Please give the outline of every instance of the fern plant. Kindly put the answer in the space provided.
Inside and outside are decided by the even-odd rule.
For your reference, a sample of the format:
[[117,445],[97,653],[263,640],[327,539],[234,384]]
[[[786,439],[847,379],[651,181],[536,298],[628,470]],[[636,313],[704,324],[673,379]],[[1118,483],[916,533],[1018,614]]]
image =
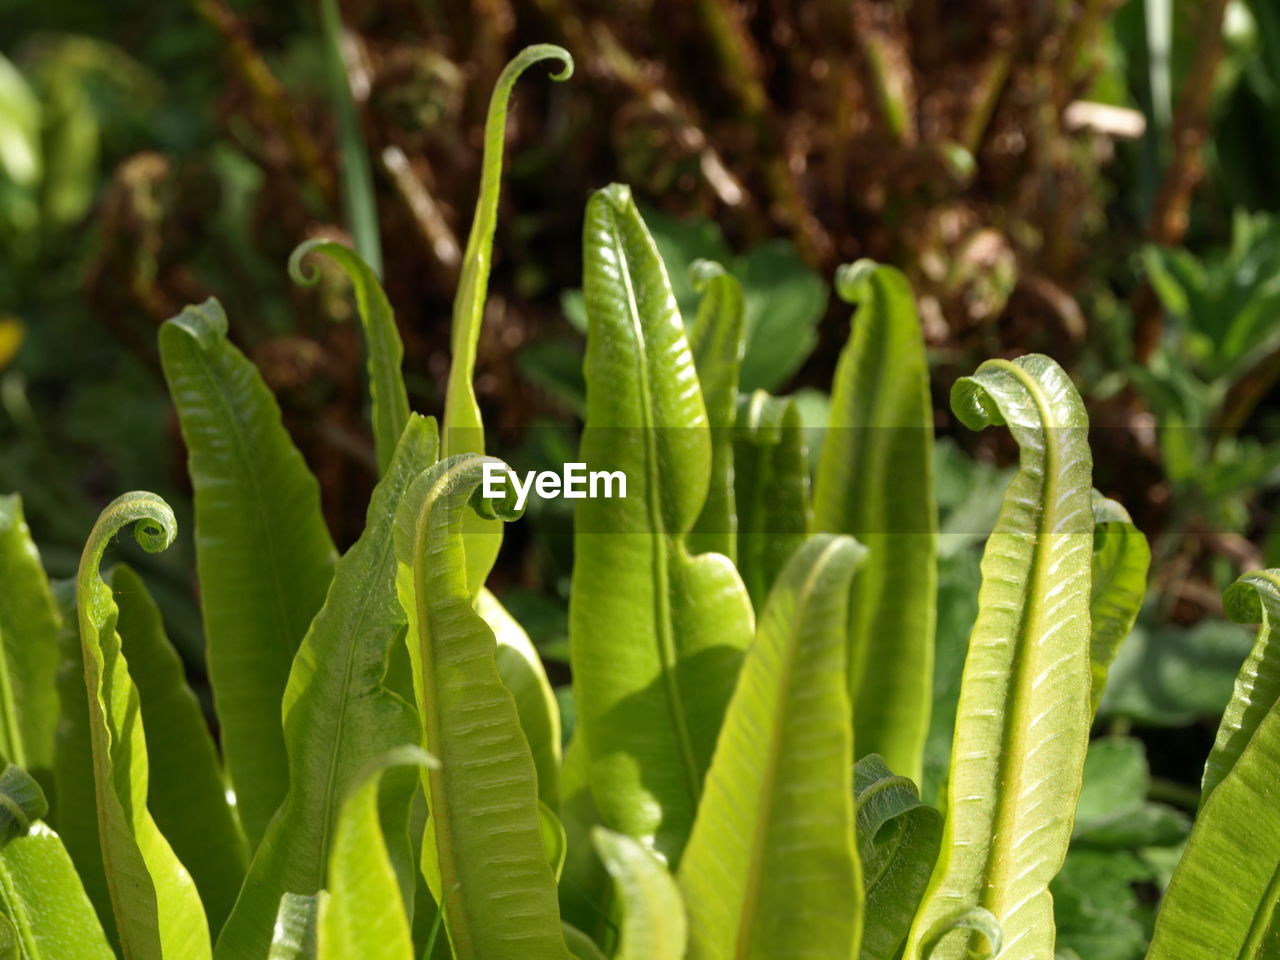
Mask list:
[[[218,740],[214,740],[141,578],[124,564],[101,570],[114,538],[129,528],[145,550],[162,550],[180,535],[171,509],[153,493],[126,493],[107,507],[88,537],[75,583],[49,583],[15,495],[0,503],[0,955],[30,959],[237,960],[296,957],[484,960],[969,957],[1052,960],[1056,934],[1049,885],[1068,850],[1091,722],[1108,670],[1142,600],[1148,549],[1121,506],[1092,492],[1086,413],[1068,376],[1047,356],[989,361],[952,389],[954,414],[969,428],[1008,427],[1022,454],[983,556],[979,613],[965,663],[950,772],[940,810],[918,794],[930,701],[938,540],[927,364],[911,291],[899,272],[863,261],[839,272],[836,291],[858,309],[836,374],[829,428],[813,485],[794,399],[738,391],[745,309],[738,281],[714,263],[694,269],[703,300],[686,329],[662,259],[626,187],[608,186],[589,199],[583,235],[587,402],[580,460],[628,477],[627,496],[578,504],[570,629],[576,726],[562,756],[559,706],[529,637],[484,585],[515,498],[484,496],[484,429],[471,383],[492,245],[506,103],[518,74],[541,59],[572,63],[561,48],[528,48],[500,78],[490,111],[482,188],[457,301],[444,426],[410,411],[393,312],[370,267],[341,244],[303,244],[289,267],[305,283],[307,255],[329,257],[351,277],[365,336],[379,478],[361,537],[338,557],[320,514],[319,491],[259,374],[228,337],[228,320],[216,300],[188,308],[159,331],[162,362],[190,456],[197,565]],[[1271,957],[1280,827],[1270,784],[1280,762],[1280,668],[1270,631],[1280,608],[1280,572],[1246,576],[1226,597],[1233,617],[1263,623],[1206,769],[1204,804],[1156,927],[1151,957]]]

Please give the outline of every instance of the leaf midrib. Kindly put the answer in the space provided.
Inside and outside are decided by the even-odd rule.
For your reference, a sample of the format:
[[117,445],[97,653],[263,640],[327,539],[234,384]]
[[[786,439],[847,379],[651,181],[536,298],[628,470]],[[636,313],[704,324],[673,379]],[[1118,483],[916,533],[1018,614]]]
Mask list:
[[[1008,802],[1006,798],[1020,798],[1025,768],[1022,746],[1027,727],[1023,720],[1032,692],[1026,689],[1030,666],[1029,657],[1020,655],[1038,634],[1043,615],[1044,573],[1050,515],[1057,511],[1061,453],[1054,429],[1056,421],[1036,381],[1015,364],[1003,362],[999,365],[1025,388],[1039,412],[1041,433],[1044,437],[1042,509],[1036,519],[1035,538],[1030,565],[1028,597],[1040,602],[1029,603],[1030,615],[1021,619],[1014,647],[1010,688],[1015,692],[1013,708],[1005,712],[1003,730],[1005,747],[998,762],[998,775],[1001,789],[997,791],[992,843],[985,872],[990,879],[983,889],[981,903],[1003,921],[1005,917],[994,909],[996,900],[1007,892],[1007,876],[1012,868],[1012,849],[1016,839],[1013,829],[1019,821],[1017,804]],[[1012,781],[1018,789],[1008,788]]]
[[775,781],[774,774],[781,764],[781,740],[789,718],[787,708],[793,672],[802,639],[800,635],[805,621],[804,613],[817,582],[821,577],[833,555],[839,553],[843,546],[842,540],[836,536],[818,555],[797,592],[795,611],[791,619],[791,642],[784,644],[779,671],[781,676],[776,707],[772,715],[779,721],[772,728],[757,805],[759,813],[755,823],[741,911],[734,946],[733,960],[746,960],[750,957],[751,933],[757,913],[761,875],[761,862],[767,833],[770,827]]
[[672,633],[668,552],[678,546],[678,539],[666,530],[660,502],[660,476],[650,393],[647,345],[631,275],[631,260],[621,243],[622,226],[610,202],[606,202],[611,228],[609,233],[628,307],[627,318],[630,323],[634,340],[643,435],[645,443],[646,505],[655,546],[653,553],[654,597],[658,655],[668,711],[671,720],[681,767],[694,810],[701,796],[699,768],[676,679],[678,657]]

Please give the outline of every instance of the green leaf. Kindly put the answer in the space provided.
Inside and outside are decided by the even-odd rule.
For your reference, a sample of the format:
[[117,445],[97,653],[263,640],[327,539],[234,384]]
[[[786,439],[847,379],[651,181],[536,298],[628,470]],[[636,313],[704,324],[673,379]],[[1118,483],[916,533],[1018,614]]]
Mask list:
[[614,960],[684,960],[687,942],[687,930],[685,913],[678,886],[660,859],[649,849],[627,836],[597,826],[591,833],[593,845],[613,880],[621,906],[622,920],[618,945],[613,955]]
[[806,539],[811,522],[808,461],[800,409],[794,398],[774,398],[760,390],[740,398],[733,450],[736,506],[738,515],[736,562],[755,611],[762,611],[774,582],[792,555]]
[[[1241,703],[1232,711],[1235,720],[1223,722],[1228,738],[1219,740],[1215,779],[1206,778],[1204,798],[1185,851],[1174,872],[1157,917],[1148,960],[1171,960],[1194,956],[1198,960],[1257,960],[1274,957],[1280,944],[1280,920],[1275,911],[1280,892],[1280,808],[1274,803],[1275,773],[1280,764],[1280,711],[1273,707],[1256,717]],[[1274,571],[1248,574],[1228,590],[1224,605],[1237,618],[1252,613],[1270,617]],[[1238,691],[1250,686],[1266,699],[1265,660],[1244,666]]]
[[48,814],[48,802],[40,786],[28,772],[8,761],[0,772],[0,848],[15,838],[26,835],[33,822]]
[[558,787],[561,758],[561,735],[559,709],[544,667],[531,640],[520,625],[487,589],[481,589],[474,607],[493,632],[497,641],[497,668],[504,683],[513,696],[522,729],[531,750],[538,776],[538,792],[541,800],[554,809],[558,804]]
[[855,737],[860,752],[881,754],[890,768],[919,782],[929,721],[937,586],[938,523],[933,488],[933,416],[924,343],[911,288],[899,271],[863,260],[841,269],[836,282],[840,297],[859,307],[836,373],[829,424],[814,490],[814,530],[853,535],[868,548],[867,565],[854,583],[850,609],[849,687],[855,712]]
[[600,824],[600,815],[590,791],[590,766],[585,742],[580,734],[575,734],[566,750],[561,779],[561,803],[558,814],[566,833],[567,848],[565,865],[560,878],[558,891],[562,917],[567,922],[594,936],[599,942],[608,943],[612,925],[609,908],[613,893],[610,879],[591,842],[591,830]]
[[1150,550],[1145,536],[1139,531],[1122,505],[1093,491],[1093,508],[1095,524],[1091,581],[1090,622],[1091,704],[1095,715],[1102,698],[1108,671],[1122,644],[1132,629],[1143,602],[1150,559]]
[[60,707],[60,719],[57,730],[54,773],[56,801],[52,821],[105,931],[110,942],[116,942],[115,920],[104,868],[98,829],[97,803],[89,707],[85,686],[84,658],[75,603],[75,581],[67,580],[54,584],[54,596],[62,623],[58,638],[60,661],[56,681]]
[[336,827],[328,863],[328,895],[320,906],[318,924],[319,960],[414,960],[411,929],[399,883],[388,849],[379,812],[379,789],[385,770],[397,766],[436,767],[436,762],[417,746],[403,745],[382,756],[364,775],[343,803]]
[[560,880],[567,857],[567,846],[568,842],[566,830],[553,809],[540,799],[539,804],[539,823],[545,852],[556,882]]
[[584,229],[584,287],[590,327],[585,364],[589,407],[579,455],[590,471],[621,471],[627,482],[626,498],[582,500],[575,511],[574,567],[570,601],[570,641],[578,724],[589,755],[592,793],[605,825],[652,845],[673,864],[685,844],[740,659],[753,631],[750,601],[731,562],[721,554],[690,555],[684,540],[705,503],[711,467],[711,442],[691,352],[663,265],[627,188],[615,184],[591,196]]
[[302,266],[303,258],[310,253],[324,254],[339,265],[352,283],[366,343],[368,375],[371,395],[373,430],[380,476],[386,472],[409,417],[410,407],[402,373],[403,347],[391,306],[374,270],[354,251],[342,244],[321,240],[309,240],[296,247],[289,259],[289,273],[295,282],[308,286],[318,282],[319,270],[305,271]]
[[570,955],[578,960],[607,960],[606,956],[591,938],[575,927],[567,923],[563,925],[565,939]]
[[0,496],[0,584],[4,585],[0,592],[0,755],[42,777],[53,767],[55,730],[58,717],[58,701],[54,683],[58,664],[57,638],[60,621],[40,559],[24,517],[20,496]]
[[161,615],[139,575],[121,563],[106,576],[119,611],[116,628],[140,701],[151,778],[146,802],[157,825],[196,884],[212,930],[217,931],[228,916],[249,862],[246,840],[226,795],[226,785],[217,752],[196,698],[187,685],[182,662],[166,636]]
[[[434,462],[439,447],[435,421],[414,415],[410,419],[392,461],[370,500],[364,533],[338,562],[330,592],[297,653],[285,692],[283,707],[289,790],[254,855],[245,887],[217,944],[217,957],[236,958],[262,955],[271,936],[274,906],[285,892],[313,894],[323,886],[341,803],[366,770],[369,758],[418,739],[418,725],[412,706],[383,684],[389,658],[407,623],[397,596],[393,532],[396,510],[417,477]],[[407,825],[414,778],[398,778],[387,809]],[[395,852],[406,863],[411,855],[406,847]]]
[[718,552],[736,560],[736,515],[734,491],[733,429],[736,416],[738,377],[743,351],[743,300],[741,286],[717,264],[707,261],[697,261],[692,268],[695,283],[704,294],[688,337],[711,431],[712,458],[708,494],[700,514],[687,539],[691,553]]
[[947,792],[948,808],[943,850],[908,942],[908,957],[936,942],[935,960],[965,956],[969,937],[950,935],[949,928],[959,917],[986,917],[984,939],[1001,930],[1005,947],[1000,960],[1047,960],[1053,956],[1054,929],[1048,885],[1065,857],[1081,781],[1089,730],[1089,607],[1093,521],[1086,413],[1074,386],[1058,365],[1040,354],[1013,361],[991,360],[952,388],[952,406],[958,418],[972,429],[1006,423],[1021,450],[1020,468],[1007,489],[1001,512],[984,552],[978,614],[965,663]]
[[1202,788],[1202,804],[1233,767],[1264,717],[1273,711],[1280,693],[1280,650],[1270,637],[1276,621],[1280,619],[1280,570],[1272,569],[1248,573],[1240,577],[1224,594],[1224,607],[1229,617],[1237,623],[1256,623],[1260,625],[1253,647],[1237,675],[1232,696],[1222,717],[1214,744],[1205,767]]
[[863,920],[862,882],[854,839],[855,812],[850,782],[854,746],[845,670],[845,637],[851,580],[865,552],[851,537],[815,535],[796,553],[774,586],[730,703],[689,844],[677,873],[689,918],[689,960],[799,956],[850,958],[857,957]]
[[774,240],[756,246],[735,262],[733,269],[746,290],[746,347],[742,365],[741,382],[743,391],[762,389],[776,392],[801,366],[817,344],[817,328],[827,309],[828,293],[822,278],[807,264],[790,241]]
[[894,775],[877,754],[859,759],[854,768],[856,835],[865,895],[864,924],[859,960],[894,960],[906,938],[936,861],[942,835],[943,818],[937,810],[921,802],[916,786],[907,778]]
[[472,604],[465,563],[463,516],[469,502],[492,519],[514,519],[509,505],[476,497],[486,467],[506,471],[503,462],[465,453],[436,464],[418,478],[398,509],[395,534],[400,601],[409,615],[408,641],[413,656],[424,742],[441,763],[422,778],[432,819],[423,872],[437,878],[449,939],[458,960],[562,960],[566,956],[554,880],[540,833],[535,767],[511,696],[497,672],[495,636]]
[[[559,60],[563,68],[551,78],[560,82],[569,79],[573,71],[573,58],[564,48],[551,44],[538,44],[524,48],[503,70],[492,93],[486,118],[480,188],[453,306],[451,337],[451,363],[447,382],[441,442],[443,456],[485,452],[484,429],[473,383],[477,352],[490,273],[500,191],[507,112],[512,90],[523,71],[543,60]],[[483,584],[495,560],[501,543],[501,526],[468,517],[467,578],[474,596]]]
[[[70,859],[56,833],[43,823],[36,821],[24,835],[12,840],[0,850],[0,917],[9,921],[8,931],[13,941],[8,955],[15,960],[114,960],[115,956]],[[0,934],[0,956],[4,956],[3,938]]]
[[1079,850],[1073,847],[1052,884],[1059,950],[1067,948],[1090,960],[1139,960],[1147,946],[1141,907],[1132,885],[1150,879],[1150,870],[1130,853],[1109,851]]
[[1072,848],[1111,849],[1131,849],[1150,846],[1169,846],[1185,840],[1190,822],[1182,812],[1165,805],[1147,802],[1150,780],[1144,748],[1140,740],[1116,737],[1103,737],[1091,742],[1085,762],[1083,784],[1077,806],[1072,838]]
[[137,540],[150,553],[167,548],[176,534],[176,523],[169,505],[152,493],[135,492],[122,495],[105,508],[87,539],[77,575],[77,606],[88,696],[101,850],[121,944],[129,960],[199,960],[210,956],[208,924],[195,885],[154,822],[147,808],[149,770],[138,692],[130,676],[116,628],[118,610],[111,590],[101,577],[98,569],[109,540],[131,523]]
[[317,956],[317,923],[321,903],[326,897],[326,893],[322,891],[316,894],[307,895],[292,893],[284,893],[279,902],[272,931],[272,938],[267,955],[267,960],[314,960]]
[[197,560],[209,675],[220,725],[221,743],[246,834],[254,847],[286,793],[288,768],[279,709],[293,657],[328,589],[336,554],[321,513],[318,484],[283,428],[278,406],[255,368],[227,338],[227,316],[216,300],[188,308],[160,328],[159,341],[165,376],[177,410],[189,457],[188,467],[194,489]]

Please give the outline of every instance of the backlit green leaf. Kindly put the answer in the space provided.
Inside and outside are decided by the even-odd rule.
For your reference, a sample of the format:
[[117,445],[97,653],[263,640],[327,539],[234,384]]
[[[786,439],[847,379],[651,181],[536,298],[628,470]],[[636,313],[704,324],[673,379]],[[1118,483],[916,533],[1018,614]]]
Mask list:
[[48,581],[23,514],[21,499],[16,495],[0,496],[0,609],[0,754],[39,777],[52,772],[54,741],[59,705],[54,682],[58,664],[57,638],[60,619],[53,602]]
[[280,708],[293,657],[328,589],[336,554],[320,511],[319,486],[282,426],[278,406],[255,368],[227,338],[227,317],[215,300],[185,310],[160,328],[161,359],[189,454],[188,467],[194,489],[197,560],[209,675],[220,725],[221,743],[245,831],[254,847],[286,793],[288,775]]
[[[297,653],[284,696],[284,729],[289,762],[289,791],[253,857],[244,892],[217,943],[217,956],[229,958],[262,955],[270,939],[275,907],[283,893],[313,894],[322,887],[342,801],[365,772],[370,759],[401,745],[418,743],[418,724],[412,707],[383,684],[389,658],[407,623],[395,590],[396,560],[393,539],[395,512],[415,479],[436,460],[438,442],[435,421],[412,416],[386,473],[371,498],[364,533],[338,562],[331,589]],[[407,824],[414,777],[401,777],[388,792],[388,813]],[[395,856],[403,863],[411,862],[405,829],[392,839]]]
[[807,536],[811,521],[809,468],[800,408],[793,398],[774,398],[760,390],[740,398],[734,441],[734,477],[738,518],[736,563],[756,611],[762,610],[777,576]]
[[660,859],[651,851],[630,837],[597,826],[592,832],[592,843],[614,882],[620,904],[622,921],[618,945],[613,954],[614,960],[684,960],[687,942],[687,931],[684,907],[678,886]]
[[281,897],[276,914],[267,960],[317,960],[317,923],[320,904],[327,895],[322,892],[310,895],[287,893]]
[[1254,571],[1241,577],[1224,593],[1224,606],[1231,619],[1240,623],[1258,623],[1259,627],[1253,647],[1237,675],[1232,696],[1223,715],[1214,745],[1205,767],[1202,788],[1202,804],[1232,768],[1263,718],[1273,710],[1280,694],[1280,650],[1271,637],[1276,621],[1280,619],[1280,570]]
[[558,785],[561,754],[561,735],[559,709],[542,663],[532,642],[521,626],[487,589],[482,589],[476,599],[476,609],[493,632],[497,641],[497,665],[500,676],[514,698],[522,729],[528,742],[537,769],[539,798],[554,809],[558,803]]
[[216,749],[195,696],[186,683],[182,662],[166,636],[160,613],[138,574],[124,564],[116,566],[105,578],[111,588],[119,611],[117,630],[138,694],[143,718],[150,776],[147,804],[159,828],[194,881],[202,899],[211,930],[218,931],[230,911],[248,863],[247,844],[232,807],[228,804],[226,783]]
[[863,919],[863,893],[854,835],[854,807],[850,781],[854,748],[845,669],[849,585],[865,551],[850,537],[815,534],[793,557],[774,586],[727,712],[690,840],[677,873],[689,918],[689,960],[807,957],[857,958]]
[[1091,625],[1090,653],[1092,690],[1091,695],[1092,709],[1096,713],[1104,691],[1108,671],[1122,643],[1129,635],[1143,602],[1150,559],[1150,550],[1145,537],[1136,527],[1124,507],[1117,502],[1103,497],[1094,490],[1093,505],[1095,524],[1092,566],[1090,615]]
[[365,338],[368,374],[372,405],[373,430],[380,474],[386,472],[409,417],[409,403],[401,369],[403,347],[391,306],[375,272],[356,252],[341,244],[322,240],[310,240],[299,245],[290,256],[289,273],[295,281],[309,286],[319,279],[319,271],[305,272],[301,262],[308,253],[322,253],[339,265],[352,283]]
[[868,548],[866,567],[854,582],[850,611],[850,690],[855,712],[855,736],[860,753],[879,753],[892,770],[919,782],[929,721],[936,606],[938,527],[933,485],[933,415],[923,337],[911,288],[898,270],[862,261],[841,269],[836,285],[841,298],[858,305],[851,335],[838,364],[831,402],[830,420],[814,488],[814,530],[853,535]]
[[321,903],[318,921],[318,955],[321,960],[414,960],[411,930],[399,882],[388,851],[379,812],[379,789],[385,770],[398,766],[432,766],[432,758],[416,746],[404,745],[384,755],[368,770],[344,802],[337,822],[328,862],[327,896]]
[[98,569],[109,541],[126,526],[133,525],[136,539],[150,553],[167,548],[176,534],[176,523],[169,505],[153,494],[136,492],[121,495],[104,510],[87,539],[77,577],[77,610],[85,667],[102,856],[121,944],[129,960],[199,960],[210,957],[209,930],[194,882],[158,829],[147,807],[149,769],[138,691],[129,674],[116,627],[118,610],[111,590],[101,577]]
[[[978,618],[972,633],[964,669],[947,792],[947,823],[941,855],[909,939],[907,956],[915,957],[935,942],[934,959],[966,957],[971,938],[962,932],[979,928],[978,941],[1003,933],[1001,960],[1053,960],[1055,931],[1048,885],[1065,856],[1080,786],[1089,730],[1089,602],[1094,519],[1090,502],[1091,464],[1085,411],[1073,384],[1055,362],[1035,354],[1015,361],[990,360],[952,389],[952,405],[958,418],[972,429],[1007,423],[1021,450],[1020,468],[1008,487],[999,518],[984,552]],[[950,932],[962,920],[961,933]]]
[[655,846],[673,864],[687,838],[742,653],[750,640],[753,618],[748,597],[731,562],[721,554],[690,555],[684,541],[706,499],[711,466],[711,443],[692,356],[661,260],[627,189],[616,184],[591,196],[584,231],[584,287],[589,325],[585,370],[588,387],[588,413],[579,456],[591,471],[622,471],[628,484],[626,498],[582,500],[575,511],[574,569],[570,603],[570,638],[578,728],[589,755],[592,793],[605,825]]
[[688,538],[689,550],[695,554],[714,551],[736,560],[736,513],[734,499],[733,427],[735,422],[739,372],[744,348],[743,301],[741,285],[718,264],[699,260],[692,268],[695,283],[703,293],[696,317],[688,336],[711,430],[712,459],[708,492],[705,504]]
[[[452,356],[447,384],[441,441],[442,456],[485,452],[484,430],[473,382],[478,347],[491,266],[501,180],[507,111],[512,91],[522,72],[544,60],[559,60],[563,68],[551,78],[566,81],[573,73],[573,59],[567,51],[551,43],[526,46],[503,70],[492,93],[486,118],[480,187],[453,308],[451,335]],[[467,519],[468,544],[467,555],[468,579],[473,595],[482,587],[501,545],[501,526],[473,516]]]
[[496,519],[513,519],[509,505],[477,497],[486,464],[505,471],[503,462],[464,453],[436,464],[417,479],[398,509],[395,534],[399,598],[409,617],[408,639],[415,662],[423,740],[440,765],[423,776],[432,825],[424,851],[424,872],[435,877],[444,908],[445,926],[456,960],[564,960],[566,954],[553,875],[542,840],[534,763],[511,695],[497,673],[495,636],[472,605],[463,545],[463,513],[473,507]]

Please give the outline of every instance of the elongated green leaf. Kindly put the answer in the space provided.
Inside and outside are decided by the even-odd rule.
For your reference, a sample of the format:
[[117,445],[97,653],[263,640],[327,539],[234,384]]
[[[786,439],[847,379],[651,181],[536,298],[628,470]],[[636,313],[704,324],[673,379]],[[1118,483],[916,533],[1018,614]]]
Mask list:
[[721,554],[690,555],[683,541],[705,502],[711,466],[711,443],[690,349],[662,262],[626,188],[615,185],[594,194],[588,204],[584,232],[584,289],[589,325],[585,366],[589,407],[579,455],[590,471],[620,471],[627,480],[626,498],[581,500],[575,513],[574,569],[570,603],[570,641],[578,722],[590,759],[592,792],[605,825],[655,846],[671,863],[675,863],[690,831],[705,775],[743,651],[751,638],[753,618],[748,596],[731,562]]
[[60,718],[56,735],[55,769],[55,806],[52,824],[58,833],[110,942],[117,942],[115,920],[102,859],[102,849],[99,839],[96,792],[89,707],[85,691],[84,659],[76,610],[74,579],[54,584],[54,597],[62,623],[58,638],[60,660],[56,683],[60,708]]
[[[512,91],[521,74],[531,66],[545,60],[559,60],[563,68],[551,78],[556,81],[568,80],[573,71],[573,58],[565,49],[549,43],[525,47],[503,70],[492,93],[485,125],[480,188],[453,308],[451,339],[452,356],[446,391],[442,438],[442,456],[485,452],[484,430],[473,384],[476,357],[487,294],[501,181],[507,111]],[[501,545],[501,525],[471,517],[466,520],[468,537],[467,558],[468,579],[473,596],[483,584]]]
[[734,442],[734,475],[738,518],[737,541],[737,565],[756,611],[763,610],[773,583],[792,555],[806,539],[811,522],[808,459],[800,410],[793,398],[773,398],[761,390],[740,398]]
[[315,960],[318,952],[317,937],[317,923],[321,904],[327,895],[323,890],[318,893],[309,895],[285,893],[279,902],[267,960]]
[[591,842],[591,830],[600,824],[600,816],[590,791],[590,766],[585,742],[580,734],[575,734],[566,750],[561,779],[561,803],[558,814],[566,833],[567,848],[565,865],[559,883],[559,899],[563,920],[603,943],[611,942],[607,939],[612,929],[609,908],[613,894],[611,882]]
[[654,853],[630,837],[597,826],[592,832],[592,842],[614,882],[621,906],[622,921],[618,945],[613,955],[616,960],[684,960],[687,943],[687,923],[679,888],[663,863]]
[[399,597],[409,616],[409,642],[414,659],[424,743],[441,764],[423,776],[432,821],[423,872],[438,879],[448,936],[457,960],[562,960],[566,956],[553,874],[542,842],[534,763],[511,695],[497,673],[495,636],[473,606],[466,574],[462,528],[469,502],[495,520],[515,518],[507,504],[476,497],[486,468],[507,470],[502,462],[465,453],[440,462],[419,477],[398,509],[395,534]]
[[745,346],[743,295],[741,285],[718,264],[707,261],[696,261],[691,270],[695,284],[703,294],[689,337],[690,344],[711,430],[712,461],[707,499],[688,539],[689,549],[696,554],[714,551],[736,560],[736,537],[737,517],[734,500],[733,426],[735,421],[739,373]]
[[481,589],[476,601],[476,609],[495,635],[497,642],[497,667],[501,677],[514,699],[522,728],[531,750],[538,776],[538,790],[540,799],[554,810],[558,803],[558,786],[561,757],[561,734],[559,708],[545,670],[533,644],[522,627],[487,589]]
[[1202,805],[1235,764],[1263,718],[1272,711],[1280,695],[1280,652],[1272,636],[1275,623],[1280,621],[1280,570],[1271,569],[1252,572],[1241,577],[1224,593],[1224,606],[1229,617],[1236,622],[1260,624],[1253,647],[1237,675],[1232,696],[1222,717],[1214,744],[1205,767],[1202,785]]
[[958,418],[972,429],[1006,423],[1021,450],[1020,468],[1007,489],[999,517],[984,552],[978,617],[972,632],[963,674],[947,793],[949,807],[941,855],[909,939],[907,957],[929,953],[925,948],[936,941],[935,960],[966,956],[968,937],[949,932],[955,928],[980,930],[988,940],[1003,931],[1002,960],[1052,960],[1054,949],[1052,903],[1047,886],[1064,859],[1080,786],[1089,730],[1089,610],[1093,517],[1086,413],[1073,384],[1057,364],[1040,354],[1011,361],[991,360],[952,388],[952,406]]
[[890,768],[918,782],[922,771],[924,743],[929,727],[937,581],[937,518],[933,487],[933,416],[923,338],[910,286],[899,271],[861,260],[837,274],[837,293],[858,307],[851,336],[839,360],[832,397],[830,419],[814,489],[814,530],[852,534],[869,549],[867,565],[854,584],[850,612],[850,690],[855,712],[855,737],[861,752],[881,754]]
[[217,752],[196,698],[187,685],[181,661],[165,634],[161,615],[138,575],[126,565],[117,565],[106,577],[119,610],[117,630],[139,696],[150,768],[150,779],[147,803],[157,825],[196,884],[212,931],[218,930],[228,915],[245,874],[248,860],[247,843],[226,794],[226,784]]
[[336,827],[328,864],[328,896],[320,906],[318,926],[319,960],[414,960],[411,930],[399,882],[388,851],[379,812],[379,787],[386,769],[397,766],[434,766],[434,760],[417,746],[404,745],[380,757],[343,803]]
[[111,590],[101,577],[98,569],[109,540],[132,523],[137,541],[151,553],[167,548],[176,534],[176,523],[169,505],[153,494],[136,492],[120,496],[103,511],[89,536],[78,569],[76,598],[88,696],[101,850],[120,941],[126,956],[133,960],[199,960],[211,955],[206,917],[194,883],[158,829],[147,807],[149,770],[138,692],[129,674],[116,627],[118,610]]
[[1095,525],[1091,580],[1090,620],[1091,706],[1095,715],[1103,694],[1108,671],[1122,643],[1132,629],[1144,599],[1150,559],[1150,550],[1145,536],[1137,529],[1126,509],[1116,501],[1103,497],[1094,490],[1093,505]]
[[54,682],[58,664],[58,642],[59,616],[17,495],[0,496],[0,608],[0,754],[39,777],[46,777],[52,770],[58,705]]
[[[217,943],[217,957],[230,959],[263,955],[270,940],[275,907],[283,893],[313,894],[322,887],[341,803],[365,771],[370,759],[401,745],[417,743],[419,728],[412,707],[383,684],[390,653],[405,628],[406,618],[397,597],[393,528],[396,510],[417,476],[435,461],[439,441],[434,421],[413,415],[382,481],[373,493],[363,534],[338,563],[329,594],[297,654],[284,696],[284,727],[289,766],[289,791],[253,857],[243,893]],[[388,785],[388,813],[407,824],[415,776]],[[398,832],[397,859],[408,863],[407,829]]]
[[366,343],[367,367],[371,396],[373,430],[380,474],[385,473],[408,420],[410,409],[402,372],[403,347],[391,306],[374,270],[354,251],[342,244],[321,240],[309,240],[296,247],[289,259],[289,273],[296,283],[311,285],[319,280],[318,270],[307,272],[302,265],[303,258],[310,253],[324,254],[340,266],[352,283]]
[[56,834],[38,819],[47,811],[47,803],[36,781],[15,765],[9,764],[0,775],[0,915],[7,921],[8,944],[0,933],[0,956],[7,954],[17,960],[113,960],[114,955],[65,849]]
[[1274,655],[1263,638],[1276,611],[1276,570],[1248,573],[1227,590],[1225,605],[1235,619],[1262,619],[1258,646],[1245,664],[1211,759],[1201,806],[1185,850],[1169,883],[1154,929],[1148,960],[1229,960],[1269,960],[1280,954],[1280,920],[1276,908],[1280,895],[1280,809],[1274,801],[1276,769],[1280,768],[1280,713],[1274,702]]
[[287,765],[279,710],[293,657],[328,588],[336,555],[321,514],[318,484],[284,430],[276,402],[250,362],[227,338],[227,317],[216,300],[208,300],[162,325],[159,336],[161,357],[188,451],[195,504],[196,548],[209,675],[221,729],[221,743],[246,834],[254,847],[287,791]]
[[815,534],[792,558],[774,586],[730,703],[689,844],[677,873],[689,918],[689,960],[795,957],[857,958],[863,919],[862,885],[854,837],[854,806],[850,782],[854,744],[845,668],[845,636],[851,580],[865,552],[851,537]]
[[865,893],[865,914],[860,960],[894,960],[905,939],[933,869],[941,841],[943,821],[939,811],[921,802],[917,787],[907,778],[894,775],[877,754],[861,758],[854,767],[857,842]]

